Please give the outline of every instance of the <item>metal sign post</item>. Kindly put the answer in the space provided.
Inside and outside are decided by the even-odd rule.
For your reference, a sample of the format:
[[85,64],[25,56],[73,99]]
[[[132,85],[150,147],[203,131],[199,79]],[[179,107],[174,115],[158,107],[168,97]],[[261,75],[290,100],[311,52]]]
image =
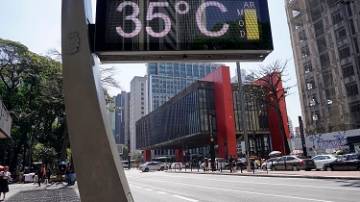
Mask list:
[[70,140],[81,199],[84,202],[94,202],[133,201],[123,168],[117,153],[117,149],[109,125],[106,113],[104,96],[102,87],[100,83],[98,68],[96,61],[96,57],[91,54],[88,35],[89,36],[85,6],[87,0],[62,0],[62,43],[63,65],[64,84],[65,102]]
[[244,86],[243,86],[241,73],[240,62],[236,62],[237,67],[238,85],[238,92],[240,96],[240,107],[241,115],[240,113],[241,120],[243,123],[243,130],[245,145],[245,150],[247,162],[247,171],[250,172],[251,172],[251,165],[249,151],[249,141],[247,127],[247,118],[246,109],[245,98],[246,100],[245,93]]

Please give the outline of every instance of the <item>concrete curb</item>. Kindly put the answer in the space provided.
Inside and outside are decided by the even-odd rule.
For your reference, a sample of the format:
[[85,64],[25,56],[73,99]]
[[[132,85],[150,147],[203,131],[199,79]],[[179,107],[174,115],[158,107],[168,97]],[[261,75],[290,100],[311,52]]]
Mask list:
[[268,177],[287,178],[296,178],[315,179],[327,179],[346,180],[360,180],[360,177],[355,177],[335,176],[315,176],[295,175],[290,175],[268,174],[244,174],[238,173],[234,174],[228,173],[215,173],[207,172],[209,173],[201,172],[193,172],[175,171],[166,171],[164,172],[173,173],[180,173],[191,174],[210,175],[218,175],[237,176],[257,177]]

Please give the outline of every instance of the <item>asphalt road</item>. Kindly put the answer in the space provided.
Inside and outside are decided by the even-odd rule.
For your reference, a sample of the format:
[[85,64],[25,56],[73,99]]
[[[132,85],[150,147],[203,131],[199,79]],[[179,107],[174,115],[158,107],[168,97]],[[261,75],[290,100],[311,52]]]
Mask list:
[[254,177],[236,176],[207,175],[155,172],[143,173],[137,170],[126,171],[131,191],[136,202],[184,202],[188,201],[193,202],[304,202],[308,201],[315,202],[360,202],[360,181],[336,180],[303,179],[285,178]]

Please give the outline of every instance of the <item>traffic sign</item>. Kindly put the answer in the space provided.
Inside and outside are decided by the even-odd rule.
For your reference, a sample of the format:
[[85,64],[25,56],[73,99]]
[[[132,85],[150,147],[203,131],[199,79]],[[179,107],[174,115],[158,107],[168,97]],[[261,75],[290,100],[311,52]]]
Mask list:
[[267,0],[182,0],[178,1],[172,0],[165,1],[147,0],[103,0],[97,2],[94,48],[94,52],[98,55],[103,62],[128,61],[157,61],[188,60],[233,60],[261,61],[273,50],[273,46]]

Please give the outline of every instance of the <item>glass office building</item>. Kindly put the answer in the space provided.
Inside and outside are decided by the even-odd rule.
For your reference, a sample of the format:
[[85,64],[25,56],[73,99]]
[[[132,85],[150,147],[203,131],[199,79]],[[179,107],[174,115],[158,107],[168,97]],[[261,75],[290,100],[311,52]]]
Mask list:
[[222,65],[221,64],[199,63],[150,63],[147,65],[148,81],[148,95],[149,99],[148,106],[149,112],[150,112],[156,109],[182,90],[191,84],[195,81],[202,78]]

